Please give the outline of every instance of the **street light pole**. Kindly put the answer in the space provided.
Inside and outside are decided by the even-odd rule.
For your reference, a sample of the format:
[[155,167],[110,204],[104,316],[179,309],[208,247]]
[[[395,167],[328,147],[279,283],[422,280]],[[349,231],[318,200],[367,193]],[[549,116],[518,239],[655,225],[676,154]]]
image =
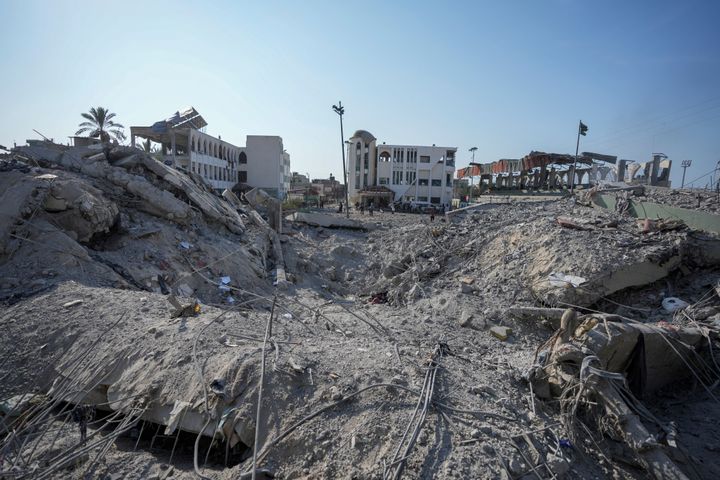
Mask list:
[[471,165],[470,174],[471,181],[470,196],[470,200],[472,200],[473,196],[473,188],[474,184],[473,171],[472,166],[474,165],[475,161],[475,152],[479,148],[475,147],[471,147],[469,150],[472,154],[472,159],[470,165]]
[[333,105],[333,110],[339,115],[340,119],[341,139],[341,143],[343,166],[344,179],[345,195],[345,205],[346,217],[349,218],[349,204],[348,183],[346,167],[345,152],[345,144],[343,126],[343,120],[344,108],[339,100],[338,105]]
[[686,169],[691,166],[691,164],[692,160],[683,160],[681,163],[681,167],[683,168],[683,172],[681,184],[681,189],[684,188]]
[[574,191],[576,173],[578,156],[579,148],[579,141],[580,135],[585,136],[588,129],[586,125],[581,120],[579,121],[577,137],[576,148],[574,163],[572,171],[571,188],[571,193],[575,192]]

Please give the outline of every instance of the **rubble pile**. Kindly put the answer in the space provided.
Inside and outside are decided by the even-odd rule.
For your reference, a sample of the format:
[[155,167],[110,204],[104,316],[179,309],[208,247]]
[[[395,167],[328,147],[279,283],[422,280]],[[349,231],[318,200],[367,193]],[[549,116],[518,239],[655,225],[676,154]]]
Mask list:
[[[19,167],[0,175],[0,250],[3,260],[0,270],[0,300],[13,301],[43,291],[70,279],[92,286],[138,289],[198,297],[209,303],[219,303],[228,298],[218,288],[219,278],[227,276],[239,280],[250,290],[264,283],[267,241],[254,241],[261,236],[257,229],[246,229],[239,212],[214,195],[199,177],[172,169],[139,150],[119,146],[108,151],[89,148],[71,148],[43,142],[36,145],[18,148],[14,160]],[[191,275],[198,269],[203,275]]]
[[[67,148],[42,142],[18,149],[1,163],[0,298],[4,303],[0,346],[0,478],[251,478],[335,478],[714,478],[720,474],[712,459],[719,442],[715,419],[699,425],[703,411],[720,412],[714,388],[720,376],[716,357],[720,315],[720,240],[677,223],[653,229],[629,216],[580,204],[573,199],[490,204],[430,222],[429,216],[384,212],[351,218],[321,210],[280,218],[257,191],[246,204],[229,191],[218,197],[194,175],[168,168],[139,149]],[[258,214],[264,201],[268,219]]]
[[640,200],[662,204],[677,207],[714,213],[720,213],[720,194],[707,190],[672,190],[649,186],[645,188],[644,195],[639,197]]
[[575,204],[572,198],[549,203],[512,205],[484,205],[485,209],[452,216],[450,222],[414,223],[370,235],[369,256],[375,260],[370,265],[363,292],[369,295],[384,294],[391,303],[400,305],[434,298],[439,294],[458,291],[475,297],[474,307],[489,312],[502,304],[541,302],[549,306],[567,305],[590,306],[602,298],[630,287],[645,285],[663,278],[683,265],[685,271],[704,266],[720,264],[720,254],[713,240],[705,241],[703,235],[678,225],[661,231],[644,231],[644,226],[635,219],[602,209],[594,209]]

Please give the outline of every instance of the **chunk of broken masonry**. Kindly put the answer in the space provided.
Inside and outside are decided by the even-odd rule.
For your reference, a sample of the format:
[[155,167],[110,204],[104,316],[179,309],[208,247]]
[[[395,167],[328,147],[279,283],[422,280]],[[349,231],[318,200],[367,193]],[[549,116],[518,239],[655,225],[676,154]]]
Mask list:
[[503,341],[507,340],[512,333],[512,329],[510,327],[502,326],[494,326],[489,329],[491,334],[500,340]]

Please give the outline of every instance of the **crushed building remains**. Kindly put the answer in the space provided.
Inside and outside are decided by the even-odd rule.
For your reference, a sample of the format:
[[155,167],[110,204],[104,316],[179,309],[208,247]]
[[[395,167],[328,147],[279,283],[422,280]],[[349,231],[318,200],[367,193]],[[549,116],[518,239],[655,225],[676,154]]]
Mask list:
[[276,198],[262,189],[220,192],[196,172],[172,168],[140,149],[102,145],[69,147],[35,141],[0,158],[0,327],[0,478],[375,478],[716,478],[720,405],[715,388],[720,380],[717,355],[720,326],[720,239],[717,231],[679,218],[635,218],[630,208],[602,208],[592,197],[666,204],[718,218],[712,196],[697,200],[657,187],[616,187],[530,201],[521,196],[431,219],[428,215],[383,211],[350,217],[324,209],[283,212]]

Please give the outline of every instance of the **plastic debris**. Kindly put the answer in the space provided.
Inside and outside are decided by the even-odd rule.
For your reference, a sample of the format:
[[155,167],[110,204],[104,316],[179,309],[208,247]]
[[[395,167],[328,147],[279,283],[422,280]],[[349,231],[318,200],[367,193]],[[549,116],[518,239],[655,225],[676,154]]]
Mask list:
[[559,445],[562,449],[563,448],[569,449],[572,448],[572,445],[569,439],[560,439],[559,441]]
[[180,247],[187,250],[192,248],[192,244],[186,241],[181,241],[179,244]]
[[230,291],[231,289],[229,286],[231,279],[229,276],[222,276],[224,277],[220,277],[219,289],[224,292]]
[[689,304],[683,300],[676,297],[667,297],[662,300],[662,306],[664,310],[670,313],[674,313],[675,312],[683,309],[689,306]]

